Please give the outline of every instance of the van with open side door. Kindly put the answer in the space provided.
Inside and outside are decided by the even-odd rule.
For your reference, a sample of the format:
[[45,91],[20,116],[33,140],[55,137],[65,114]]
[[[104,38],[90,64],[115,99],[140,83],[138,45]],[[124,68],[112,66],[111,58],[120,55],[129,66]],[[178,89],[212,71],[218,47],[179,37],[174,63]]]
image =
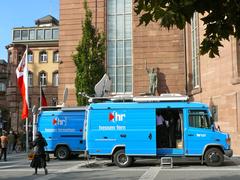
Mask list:
[[[170,157],[198,157],[209,166],[218,166],[222,164],[224,160],[224,155],[231,157],[233,153],[230,146],[231,142],[229,134],[222,132],[215,128],[211,113],[207,105],[199,102],[188,102],[188,97],[186,96],[168,94],[161,96],[152,96],[146,97],[144,96],[128,98],[104,98],[103,102],[93,99],[87,110],[88,112],[86,138],[86,148],[90,156],[103,157],[110,157],[116,165],[120,167],[127,167],[131,165],[137,157],[146,158],[152,157],[157,158],[165,156]],[[162,122],[157,123],[157,117],[161,115]]]
[[86,147],[86,143],[83,137],[86,108],[84,107],[41,107],[38,114],[37,123],[37,131],[40,131],[46,140],[48,144],[45,150],[49,153],[53,153],[58,159],[63,160],[68,159],[72,155],[77,155],[80,153],[85,151]]

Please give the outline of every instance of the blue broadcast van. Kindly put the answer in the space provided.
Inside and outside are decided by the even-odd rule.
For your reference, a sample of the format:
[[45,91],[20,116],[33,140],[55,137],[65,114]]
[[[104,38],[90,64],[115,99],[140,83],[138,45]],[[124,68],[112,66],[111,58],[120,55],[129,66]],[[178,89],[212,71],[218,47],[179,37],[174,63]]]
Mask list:
[[[207,105],[199,102],[188,102],[184,96],[168,96],[137,97],[121,101],[112,99],[101,102],[91,103],[88,108],[88,112],[86,138],[86,147],[90,156],[103,157],[111,158],[116,165],[120,167],[128,167],[138,158],[185,157],[196,157],[203,162],[210,166],[218,166],[222,164],[224,160],[224,156],[232,157],[233,152],[230,147],[231,141],[229,134],[222,132],[214,126],[214,121],[212,118],[211,113]],[[157,123],[157,119],[160,115],[164,121]]]
[[44,149],[49,153],[53,153],[58,159],[63,160],[68,159],[72,155],[79,155],[80,153],[85,151],[86,147],[86,142],[83,137],[85,116],[86,111],[85,107],[78,107],[74,108],[66,107],[41,107],[38,115],[37,122],[37,131],[40,131],[46,140],[49,145]]

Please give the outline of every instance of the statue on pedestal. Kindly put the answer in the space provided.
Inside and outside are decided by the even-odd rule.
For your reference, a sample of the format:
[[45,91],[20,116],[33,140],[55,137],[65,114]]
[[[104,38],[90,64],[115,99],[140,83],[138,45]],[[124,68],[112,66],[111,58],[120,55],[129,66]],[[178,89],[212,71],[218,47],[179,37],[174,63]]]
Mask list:
[[149,78],[149,94],[151,95],[155,95],[157,89],[158,83],[157,70],[156,68],[152,68],[148,69],[147,66],[147,61],[146,63],[146,68],[145,68],[148,74]]

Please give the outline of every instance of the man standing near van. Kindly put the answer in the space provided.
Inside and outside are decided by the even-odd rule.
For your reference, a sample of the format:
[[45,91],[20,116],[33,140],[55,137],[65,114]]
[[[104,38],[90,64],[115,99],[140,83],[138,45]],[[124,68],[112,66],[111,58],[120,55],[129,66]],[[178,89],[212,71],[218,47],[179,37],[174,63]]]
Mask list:
[[7,161],[7,150],[8,142],[7,133],[5,132],[3,132],[3,134],[0,138],[0,143],[1,141],[0,146],[1,144],[1,148],[0,161],[3,155],[4,157],[4,161]]
[[165,134],[166,128],[166,122],[164,118],[163,117],[160,112],[157,112],[157,118],[156,116],[157,126],[157,148],[165,147],[166,145],[166,140],[165,142],[166,136],[166,132]]
[[157,113],[157,126],[159,126],[164,125],[165,121],[163,117],[160,113]]

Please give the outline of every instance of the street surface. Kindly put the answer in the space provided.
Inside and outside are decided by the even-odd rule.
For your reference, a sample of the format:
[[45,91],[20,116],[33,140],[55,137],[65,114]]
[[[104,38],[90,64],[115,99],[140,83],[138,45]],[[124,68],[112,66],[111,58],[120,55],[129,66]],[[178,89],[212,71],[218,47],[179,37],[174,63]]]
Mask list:
[[108,160],[103,160],[95,159],[87,161],[80,158],[66,161],[60,161],[56,159],[52,159],[48,164],[48,168],[49,174],[46,176],[41,168],[36,176],[32,175],[34,171],[29,165],[31,163],[27,159],[27,155],[23,152],[18,154],[12,154],[8,156],[8,162],[0,161],[0,179],[13,180],[28,180],[32,179],[41,180],[68,180],[76,179],[91,180],[109,180],[113,179],[132,180],[151,180],[155,179],[170,180],[207,180],[209,179],[214,180],[240,180],[240,157],[234,157],[231,159],[227,159],[223,166],[219,167],[208,167],[199,163],[200,162],[183,163],[179,161],[175,163],[173,168],[171,169],[167,167],[164,168],[160,167],[159,160],[137,160],[133,166],[128,168],[119,168],[114,165]]

